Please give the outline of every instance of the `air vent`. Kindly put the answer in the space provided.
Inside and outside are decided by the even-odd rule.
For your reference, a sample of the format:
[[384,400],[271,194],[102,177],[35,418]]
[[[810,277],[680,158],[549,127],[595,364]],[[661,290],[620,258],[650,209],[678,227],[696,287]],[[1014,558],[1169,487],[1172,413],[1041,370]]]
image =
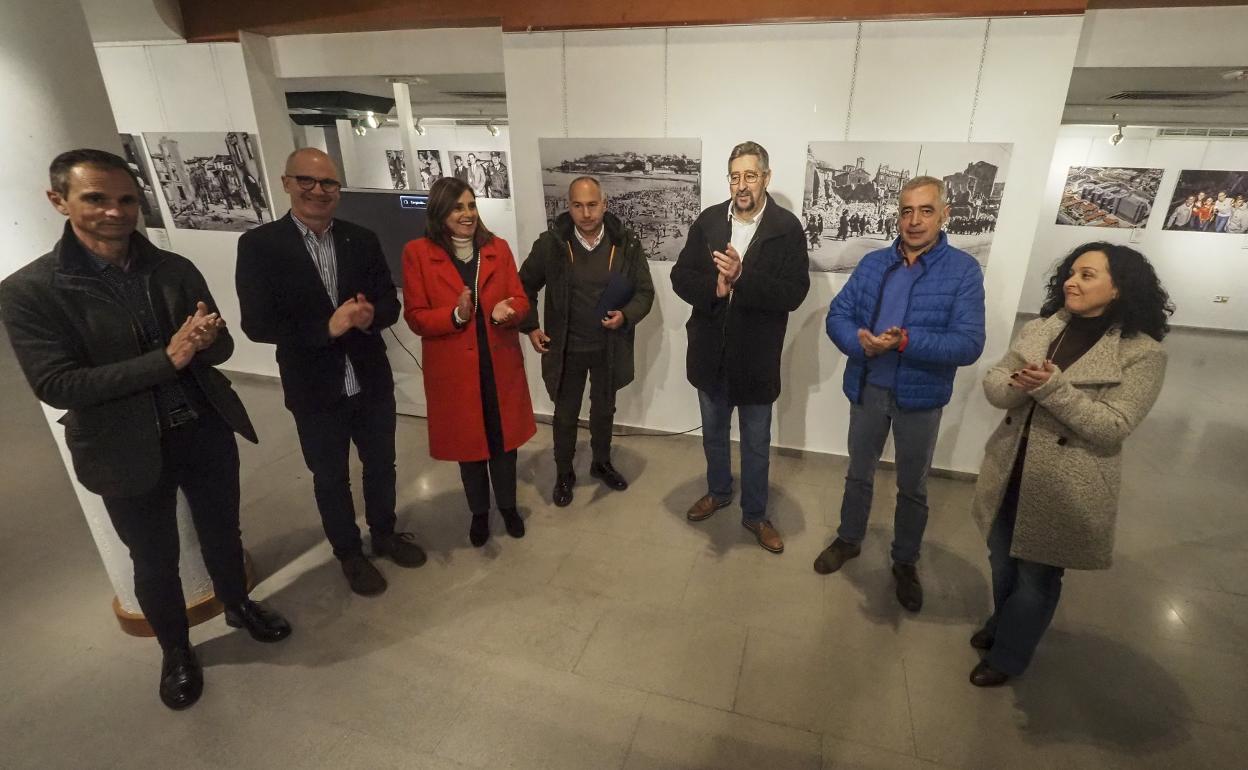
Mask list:
[[1184,128],[1180,127],[1172,128],[1157,128],[1156,137],[1201,137],[1224,138],[1248,138],[1248,128],[1198,127]]
[[1104,97],[1108,101],[1209,101],[1247,93],[1243,91],[1173,91],[1151,90],[1132,90],[1130,91],[1123,91]]
[[445,91],[445,95],[467,100],[480,101],[506,101],[506,94],[504,91]]

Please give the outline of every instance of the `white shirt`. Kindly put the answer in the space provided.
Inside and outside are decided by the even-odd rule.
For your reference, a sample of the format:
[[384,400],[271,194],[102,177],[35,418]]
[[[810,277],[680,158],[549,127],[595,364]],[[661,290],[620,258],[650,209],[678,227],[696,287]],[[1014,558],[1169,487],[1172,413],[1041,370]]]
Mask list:
[[735,203],[730,204],[728,213],[731,229],[730,242],[740,256],[742,262],[758,228],[764,210],[770,197],[764,194],[763,201],[752,220],[748,222],[738,219],[735,213]]
[[605,232],[605,223],[601,225],[599,230],[592,240],[589,240],[584,237],[579,229],[574,227],[574,231],[577,239],[581,245],[585,248],[587,252],[593,252],[601,242]]

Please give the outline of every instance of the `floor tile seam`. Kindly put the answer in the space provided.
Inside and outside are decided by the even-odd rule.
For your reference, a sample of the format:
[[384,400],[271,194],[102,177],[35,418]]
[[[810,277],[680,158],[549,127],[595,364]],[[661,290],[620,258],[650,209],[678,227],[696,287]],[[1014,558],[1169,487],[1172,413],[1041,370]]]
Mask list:
[[750,638],[753,632],[752,628],[747,626],[745,630],[745,637],[742,644],[742,648],[736,678],[736,683],[734,689],[732,703],[729,711],[735,713],[740,695],[746,656],[749,646]]
[[906,657],[903,655],[901,659],[901,663],[903,678],[903,683],[906,692],[907,714],[910,727],[911,744],[914,750],[914,755],[918,757],[918,740],[914,717],[913,702],[909,680],[909,674]]

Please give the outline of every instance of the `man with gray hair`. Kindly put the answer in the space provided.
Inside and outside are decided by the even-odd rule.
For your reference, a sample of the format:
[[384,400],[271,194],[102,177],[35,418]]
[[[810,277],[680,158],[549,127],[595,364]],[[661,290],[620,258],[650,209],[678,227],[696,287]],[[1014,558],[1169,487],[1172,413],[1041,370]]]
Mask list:
[[[556,475],[552,502],[561,507],[571,504],[576,477],[573,468],[579,416],[587,378],[590,383],[590,426],[592,457],[590,473],[612,489],[625,490],[629,483],[612,465],[610,452],[616,391],[634,380],[634,327],[649,313],[655,296],[645,253],[637,235],[607,210],[607,201],[599,180],[584,175],[573,180],[568,191],[569,206],[535,242],[519,273],[530,302],[530,313],[519,326],[542,357],[542,375],[554,405],[553,432]],[[539,291],[545,288],[544,328],[539,324],[537,311]]]
[[763,548],[772,553],[783,552],[783,540],[766,515],[772,408],[781,391],[780,360],[789,314],[801,304],[809,289],[807,241],[800,220],[766,193],[771,176],[767,151],[758,143],[746,141],[733,148],[727,165],[731,199],[704,210],[689,230],[687,241],[670,275],[675,293],[693,307],[688,323],[687,378],[698,391],[707,469],[707,492],[687,510],[688,521],[701,522],[733,501],[730,436],[732,412],[737,410],[740,430],[742,524]]
[[859,555],[871,507],[875,471],[891,427],[894,440],[898,489],[891,556],[899,604],[914,613],[921,609],[923,593],[915,568],[928,516],[926,483],[936,444],[942,409],[950,400],[956,368],[976,362],[985,344],[983,271],[972,256],[950,245],[942,229],[951,214],[943,182],[936,177],[918,176],[906,183],[899,193],[898,238],[891,246],[866,254],[831,304],[826,321],[827,334],[847,358],[843,389],[851,404],[848,438],[849,460],[837,537],[817,558],[813,568],[822,575],[837,571],[847,561]]

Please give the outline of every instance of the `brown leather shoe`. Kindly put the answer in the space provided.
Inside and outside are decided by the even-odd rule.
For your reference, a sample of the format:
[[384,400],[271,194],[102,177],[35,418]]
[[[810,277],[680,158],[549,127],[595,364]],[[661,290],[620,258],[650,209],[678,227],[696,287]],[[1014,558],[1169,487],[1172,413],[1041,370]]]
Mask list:
[[743,522],[743,527],[753,533],[759,545],[766,550],[772,553],[783,553],[784,545],[779,534],[768,519],[756,522]]
[[731,499],[724,501],[717,501],[710,493],[697,500],[687,511],[687,519],[690,521],[702,521],[708,518],[718,510],[731,504]]

